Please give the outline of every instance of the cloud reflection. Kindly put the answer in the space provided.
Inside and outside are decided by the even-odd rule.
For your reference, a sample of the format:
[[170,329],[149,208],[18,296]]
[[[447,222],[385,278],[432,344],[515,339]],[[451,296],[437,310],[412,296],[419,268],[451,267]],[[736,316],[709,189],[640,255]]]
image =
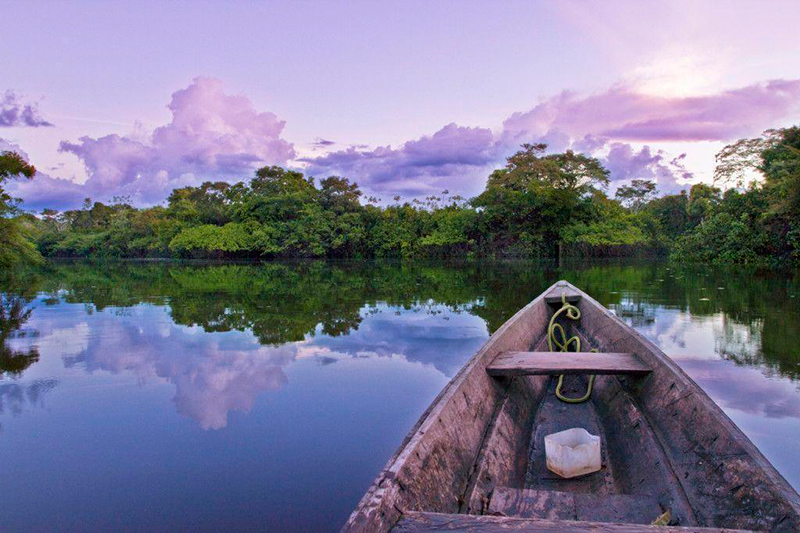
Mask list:
[[439,313],[400,312],[398,317],[397,310],[382,305],[366,319],[359,328],[342,337],[316,337],[309,344],[348,354],[388,357],[402,354],[408,361],[431,365],[447,377],[452,377],[461,367],[466,359],[476,352],[489,336],[484,321],[474,315],[441,309]]
[[117,374],[125,373],[135,375],[143,382],[149,379],[161,379],[175,386],[174,402],[179,413],[193,419],[204,429],[218,429],[226,427],[230,411],[248,412],[261,392],[280,389],[287,381],[283,368],[296,358],[296,346],[287,345],[276,348],[261,346],[249,335],[237,333],[217,335],[205,333],[197,328],[184,327],[165,322],[156,309],[138,309],[128,321],[104,314],[95,315],[88,323],[90,331],[87,348],[77,355],[64,357],[65,366],[72,368],[83,367],[87,372],[105,371]]
[[322,367],[346,358],[389,357],[432,366],[448,377],[453,375],[463,363],[489,336],[482,319],[469,314],[455,312],[438,305],[436,312],[422,313],[380,304],[362,308],[360,313],[364,318],[361,327],[343,336],[331,337],[319,331],[303,340],[275,346],[262,345],[250,331],[207,332],[201,327],[176,325],[167,314],[167,308],[144,305],[129,308],[124,315],[112,312],[49,315],[47,308],[33,318],[41,335],[34,340],[46,360],[55,355],[62,360],[66,371],[103,372],[132,375],[142,383],[161,381],[175,386],[173,401],[179,413],[192,419],[203,429],[219,429],[227,427],[230,412],[250,412],[260,394],[281,389],[289,382],[284,368],[298,359],[315,359]]
[[724,409],[731,409],[754,415],[770,418],[800,418],[800,396],[795,385],[788,380],[781,378],[769,378],[756,368],[739,366],[726,361],[703,359],[678,359],[678,363],[705,391],[710,397]]
[[[65,382],[85,373],[134,376],[139,382],[171,386],[176,410],[205,429],[225,428],[231,412],[250,412],[261,394],[287,386],[287,366],[300,359],[313,361],[319,373],[345,359],[385,358],[424,365],[445,377],[452,377],[495,329],[527,300],[525,292],[535,295],[548,280],[512,271],[502,279],[525,280],[526,291],[484,278],[471,270],[369,271],[333,269],[320,264],[307,270],[285,267],[211,267],[200,269],[164,269],[137,267],[136,276],[110,277],[97,287],[80,277],[72,290],[42,296],[28,326],[40,336],[10,338],[6,346],[15,351],[37,348],[41,359],[25,371],[19,382],[51,377]],[[798,367],[791,344],[769,341],[795,329],[796,319],[773,320],[762,313],[740,311],[742,305],[752,306],[747,286],[740,288],[736,300],[732,289],[718,295],[718,306],[692,304],[697,297],[691,286],[660,286],[650,279],[668,279],[663,271],[612,269],[589,269],[566,275],[591,293],[600,295],[611,309],[681,363],[723,407],[775,417],[800,417],[791,381],[773,377],[778,374],[792,378]],[[74,271],[64,269],[56,279],[69,279]],[[696,288],[719,286],[704,280]],[[721,357],[752,366],[735,366]],[[98,283],[96,273],[92,271],[91,283]],[[261,302],[281,302],[265,307]]]

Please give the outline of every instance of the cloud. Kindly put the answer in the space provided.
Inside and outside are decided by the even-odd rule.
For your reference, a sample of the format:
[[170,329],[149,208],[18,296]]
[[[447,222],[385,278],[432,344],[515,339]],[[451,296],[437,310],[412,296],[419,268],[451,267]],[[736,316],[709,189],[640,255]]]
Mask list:
[[[511,114],[495,132],[488,128],[448,124],[434,133],[394,146],[352,146],[298,159],[293,144],[281,137],[285,123],[272,113],[256,111],[247,97],[226,95],[219,80],[198,77],[187,88],[174,92],[169,107],[173,120],[149,134],[109,135],[100,138],[82,137],[76,142],[61,142],[61,150],[81,158],[89,177],[83,186],[41,174],[31,183],[16,182],[13,189],[24,198],[26,207],[73,206],[86,196],[104,200],[116,195],[128,196],[138,205],[162,202],[173,188],[197,184],[208,179],[235,181],[248,177],[255,167],[267,164],[286,165],[294,161],[304,164],[308,173],[321,178],[338,173],[357,181],[368,194],[423,196],[449,189],[465,195],[479,194],[488,174],[525,142],[546,142],[552,151],[571,149],[597,157],[611,170],[611,180],[617,184],[634,178],[656,180],[661,192],[677,192],[693,175],[684,167],[684,157],[653,147],[648,143],[713,141],[726,142],[777,125],[800,108],[800,80],[775,80],[701,96],[665,96],[642,92],[633,82],[620,83],[602,92],[584,95],[569,90],[545,99],[530,109]],[[312,144],[313,150],[335,148],[336,142],[320,138]]]
[[0,138],[0,152],[11,151],[18,153],[24,160],[28,161],[29,157],[27,153],[22,150],[20,146],[6,139]]
[[42,172],[38,171],[32,180],[23,179],[16,180],[6,184],[6,188],[12,197],[25,199],[23,205],[27,210],[40,211],[46,208],[61,210],[72,209],[79,205],[90,194],[84,186],[67,179],[54,177]]
[[345,174],[372,191],[419,195],[445,187],[463,190],[471,184],[473,189],[482,185],[490,169],[499,165],[524,142],[546,142],[552,151],[571,149],[598,157],[610,169],[612,182],[639,178],[656,180],[662,192],[676,192],[681,188],[679,181],[693,178],[683,165],[684,154],[674,157],[641,143],[673,141],[729,141],[738,137],[757,134],[783,120],[800,107],[800,80],[774,80],[705,96],[658,96],[637,91],[632,85],[618,84],[601,93],[584,96],[568,90],[547,99],[527,111],[514,113],[504,121],[498,132],[449,124],[431,136],[424,136],[395,148],[388,146],[371,150],[345,149],[307,160],[310,172],[318,175]]
[[0,101],[0,127],[53,127],[52,123],[42,118],[39,112],[37,103],[23,103],[13,91],[7,90]]
[[567,91],[545,101],[526,112],[512,114],[504,123],[504,134],[512,136],[542,136],[554,130],[563,132],[572,138],[579,138],[589,134],[621,141],[652,142],[659,141],[727,141],[743,136],[755,134],[779,121],[800,107],[800,80],[774,80],[712,95],[687,97],[665,97],[641,93],[630,87],[620,84],[596,95],[583,96]]
[[759,369],[733,365],[729,362],[720,360],[678,359],[677,363],[725,410],[735,410],[753,415],[776,419],[787,418],[800,419],[800,398],[797,394],[796,386],[790,380],[770,378],[763,375]]
[[326,148],[328,147],[336,144],[336,142],[334,141],[329,140],[321,138],[317,138],[312,144],[315,148]]
[[57,380],[36,380],[29,384],[20,384],[12,382],[0,383],[0,414],[5,414],[7,411],[13,415],[19,415],[23,413],[27,407],[44,407],[43,397],[58,384]]
[[19,186],[27,205],[65,204],[63,194],[68,188],[71,199],[89,197],[104,199],[119,195],[130,196],[135,203],[148,204],[160,202],[176,187],[198,184],[207,179],[236,181],[247,178],[257,166],[269,164],[284,165],[295,156],[293,144],[280,137],[286,123],[272,113],[256,111],[248,97],[226,95],[220,80],[198,77],[186,88],[175,92],[168,107],[172,114],[171,122],[154,130],[152,135],[131,134],[125,135],[112,134],[98,138],[82,137],[76,142],[61,142],[60,151],[76,155],[84,164],[89,179],[83,184],[70,186],[63,181],[39,175],[30,186]]
[[389,146],[378,147],[372,150],[368,150],[352,147],[314,158],[305,158],[300,160],[309,163],[308,172],[312,174],[339,174],[366,181],[371,191],[417,195],[438,192],[443,188],[452,187],[454,177],[463,190],[464,178],[477,170],[485,171],[502,157],[491,129],[465,127],[450,123],[432,135],[408,141],[396,149]]
[[357,358],[361,353],[374,357],[402,356],[405,360],[432,366],[448,377],[452,377],[463,365],[467,357],[476,352],[487,339],[488,333],[484,321],[471,312],[458,312],[438,303],[433,308],[435,313],[426,313],[419,310],[409,310],[380,303],[356,330],[351,330],[348,335],[339,337],[319,336],[308,341],[307,350],[323,349]]
[[[163,310],[143,309],[129,321],[121,321],[111,314],[97,313],[70,328],[54,327],[55,322],[40,317],[34,322],[41,335],[30,341],[40,348],[43,359],[50,353],[61,356],[67,368],[79,366],[89,372],[101,370],[116,374],[127,373],[134,375],[141,381],[162,380],[173,385],[175,390],[172,400],[178,412],[195,420],[202,429],[220,429],[226,427],[231,411],[249,412],[260,394],[269,390],[278,390],[286,384],[288,379],[283,369],[296,358],[297,346],[292,344],[275,347],[262,346],[254,339],[238,333],[217,336],[199,335],[190,327],[176,325],[169,321],[158,328],[141,327],[158,319]],[[72,345],[63,342],[68,337]],[[131,349],[118,350],[123,345]],[[72,330],[72,335],[62,335]]]
[[[52,177],[45,173],[38,171],[32,180],[24,179],[13,180],[4,184],[4,187],[13,198],[24,198],[24,205],[27,209],[40,210],[47,207],[61,209],[73,207],[80,203],[86,194],[84,187],[70,180]],[[24,160],[30,161],[28,154],[16,144],[0,138],[0,151],[13,151],[22,156]]]
[[658,150],[654,153],[648,145],[637,150],[628,143],[615,142],[610,144],[608,152],[601,160],[610,173],[613,181],[626,181],[634,179],[648,179],[658,182],[660,193],[674,194],[680,191],[683,187],[678,183],[678,179],[690,180],[694,176],[687,171],[683,163],[685,153],[670,159],[662,150]]

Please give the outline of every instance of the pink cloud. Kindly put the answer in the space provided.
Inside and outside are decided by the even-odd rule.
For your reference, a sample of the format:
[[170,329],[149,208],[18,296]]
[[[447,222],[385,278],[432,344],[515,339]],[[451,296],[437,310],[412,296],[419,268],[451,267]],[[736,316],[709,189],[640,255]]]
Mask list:
[[0,127],[49,127],[54,125],[40,116],[37,103],[23,103],[13,91],[8,90],[0,100]]
[[524,136],[542,136],[553,130],[561,131],[573,138],[581,138],[588,134],[629,141],[727,141],[743,136],[755,134],[781,120],[800,107],[800,80],[775,80],[707,96],[685,97],[663,97],[639,93],[632,88],[618,85],[602,93],[582,97],[572,92],[564,92],[543,102],[527,112],[515,113],[504,122],[504,133],[513,137]]
[[[77,205],[85,197],[81,186],[71,181],[52,177],[38,170],[33,180],[23,179],[15,179],[2,185],[13,198],[25,198],[24,206],[28,209],[40,210],[45,207],[54,207],[58,208]],[[0,151],[12,151],[21,155],[27,161],[31,161],[28,155],[19,145],[0,138]]]
[[319,157],[302,159],[310,164],[308,171],[313,174],[340,174],[368,182],[370,191],[378,193],[421,195],[441,192],[442,188],[452,187],[454,181],[464,189],[465,179],[477,170],[485,172],[501,157],[493,134],[490,129],[464,127],[451,123],[433,134],[408,141],[396,149],[388,146],[365,150],[352,147]]
[[7,188],[11,196],[24,199],[24,207],[29,210],[40,211],[45,208],[61,210],[70,209],[80,205],[83,199],[87,197],[88,192],[85,187],[70,180],[54,177],[38,171],[32,180],[16,180],[7,184]]
[[492,167],[498,166],[524,142],[546,142],[552,151],[571,149],[598,157],[610,169],[612,182],[637,178],[656,180],[662,192],[676,192],[682,188],[678,181],[693,178],[683,165],[683,156],[671,157],[661,150],[654,151],[648,146],[636,148],[628,142],[698,141],[728,141],[741,136],[754,135],[778,123],[800,107],[800,80],[774,80],[768,82],[700,97],[661,97],[638,92],[632,87],[617,85],[602,93],[583,96],[568,90],[545,100],[528,111],[514,113],[503,122],[502,128],[497,134],[482,128],[466,128],[452,123],[435,133],[393,148],[389,146],[368,150],[347,149],[308,159],[309,171],[318,175],[343,174],[355,179],[370,191],[418,195],[445,188],[479,190]]
[[790,418],[800,419],[800,398],[797,394],[796,386],[789,380],[763,375],[761,370],[744,366],[736,366],[727,361],[719,360],[687,359],[677,359],[678,364],[725,410],[733,410],[773,419]]
[[[583,95],[566,91],[547,99],[527,111],[511,114],[496,133],[487,128],[448,124],[436,132],[402,144],[371,149],[356,146],[302,159],[310,174],[320,177],[338,173],[356,181],[370,194],[428,195],[446,188],[465,194],[479,193],[487,176],[524,142],[547,142],[553,152],[571,149],[596,156],[610,168],[613,182],[639,178],[655,179],[664,193],[680,190],[679,181],[692,178],[681,159],[639,143],[671,141],[727,141],[778,125],[800,107],[800,80],[775,80],[709,95],[690,97],[663,97],[639,92],[621,83],[599,94]],[[80,157],[90,177],[84,186],[44,176],[33,183],[14,185],[28,205],[45,205],[49,200],[56,205],[88,196],[99,199],[128,194],[135,202],[147,204],[162,201],[172,188],[199,183],[207,179],[239,180],[248,177],[255,167],[266,164],[285,165],[296,156],[293,144],[281,137],[285,123],[269,112],[257,112],[247,97],[226,95],[219,80],[197,77],[189,87],[175,92],[169,105],[173,120],[146,137],[111,135],[99,138],[82,137],[78,142],[63,142],[60,149]],[[323,141],[320,146],[333,146],[331,141]]]
[[682,165],[685,154],[672,158],[667,157],[663,150],[658,150],[654,153],[648,145],[637,150],[628,143],[615,142],[610,145],[608,153],[601,159],[605,167],[609,169],[613,181],[625,181],[635,179],[647,179],[655,181],[658,185],[660,193],[669,194],[674,194],[685,188],[678,183],[678,179],[692,179],[692,174]]
[[[84,164],[89,178],[81,188],[84,196],[107,198],[114,195],[128,195],[138,203],[152,203],[162,201],[173,188],[199,183],[205,180],[239,180],[247,178],[257,166],[269,164],[285,165],[295,154],[293,144],[280,137],[286,123],[272,113],[255,111],[248,97],[225,95],[221,81],[209,78],[197,78],[186,88],[175,92],[168,107],[172,113],[172,122],[158,128],[146,138],[113,134],[98,138],[83,137],[77,142],[62,142],[59,150],[77,155]],[[40,182],[43,200],[50,182]]]
[[[103,313],[97,313],[89,320],[75,325],[86,329],[82,334],[88,340],[73,355],[62,354],[65,366],[81,365],[88,373],[100,370],[116,374],[125,373],[134,375],[142,382],[155,379],[160,379],[172,384],[175,391],[172,400],[178,412],[195,420],[202,429],[220,429],[227,426],[230,412],[249,412],[262,392],[281,389],[288,381],[284,369],[297,358],[298,349],[297,344],[288,344],[276,347],[261,345],[246,335],[234,334],[222,342],[212,335],[189,331],[186,327],[167,322],[163,327],[143,328],[136,324],[116,321]],[[58,333],[65,326],[61,321],[58,328],[53,327],[52,320],[39,318],[34,325],[41,336],[29,340],[46,353],[48,345],[59,342]],[[130,350],[119,350],[123,342]],[[69,330],[73,339],[77,332]]]

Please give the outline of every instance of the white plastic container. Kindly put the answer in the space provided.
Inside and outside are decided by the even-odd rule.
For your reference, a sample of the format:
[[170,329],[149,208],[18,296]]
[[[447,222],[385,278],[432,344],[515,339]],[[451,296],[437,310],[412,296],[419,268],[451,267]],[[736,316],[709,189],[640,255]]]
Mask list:
[[601,448],[600,437],[592,435],[583,428],[573,428],[545,436],[545,448],[547,468],[562,477],[570,478],[595,472],[601,469]]

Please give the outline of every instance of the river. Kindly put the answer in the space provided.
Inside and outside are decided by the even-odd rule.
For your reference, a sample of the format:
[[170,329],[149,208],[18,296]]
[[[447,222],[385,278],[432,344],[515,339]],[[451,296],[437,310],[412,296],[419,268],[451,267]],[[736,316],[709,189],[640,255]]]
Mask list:
[[122,530],[166,529],[221,530],[243,529],[336,531],[421,413],[452,376],[503,322],[557,279],[566,279],[583,289],[672,356],[727,413],[797,489],[800,482],[800,278],[787,273],[673,265],[665,262],[614,261],[566,266],[525,262],[442,264],[288,262],[260,264],[56,263],[34,270],[3,274],[0,289],[3,295],[0,317],[0,453],[4,458],[0,519],[3,529]]

